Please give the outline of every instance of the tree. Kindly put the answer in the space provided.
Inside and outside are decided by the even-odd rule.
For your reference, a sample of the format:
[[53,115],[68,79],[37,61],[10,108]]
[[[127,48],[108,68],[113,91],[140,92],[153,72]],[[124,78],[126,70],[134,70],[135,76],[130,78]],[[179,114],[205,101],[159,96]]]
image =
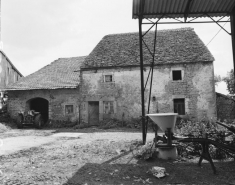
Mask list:
[[217,87],[218,83],[222,81],[221,76],[219,75],[214,75],[214,82]]
[[235,93],[235,87],[234,89],[235,84],[233,83],[235,83],[234,78],[234,71],[232,68],[227,74],[227,76],[222,79],[226,84],[227,86],[227,90],[228,90],[230,95],[234,95]]

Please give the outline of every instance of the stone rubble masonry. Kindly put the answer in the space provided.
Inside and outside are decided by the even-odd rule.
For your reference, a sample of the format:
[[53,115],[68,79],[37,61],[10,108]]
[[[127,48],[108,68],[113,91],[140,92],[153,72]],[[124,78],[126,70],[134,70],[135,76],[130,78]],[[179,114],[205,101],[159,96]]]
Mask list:
[[235,100],[230,97],[227,96],[219,93],[216,93],[217,111],[217,115],[218,119],[221,119],[219,120],[224,121],[226,119],[227,121],[231,121],[235,120]]
[[[199,120],[203,118],[216,119],[216,97],[215,95],[213,63],[211,62],[196,62],[198,63],[176,64],[167,64],[155,66],[154,71],[152,93],[152,97],[155,96],[157,100],[151,102],[150,113],[156,113],[157,109],[161,112],[174,112],[173,107],[173,99],[178,98],[185,98],[185,108],[187,113],[191,119]],[[93,70],[81,70],[82,95],[84,102],[81,111],[81,115],[84,121],[88,122],[88,101],[99,101],[99,119],[103,120],[103,101],[114,101],[114,114],[111,116],[120,120],[127,120],[139,117],[141,113],[141,99],[140,74],[139,67],[132,67],[112,67],[104,69],[101,68]],[[172,81],[172,70],[178,70],[182,70],[183,79],[180,81]],[[104,82],[104,75],[113,75],[113,82]],[[145,92],[146,108],[147,110],[147,105],[150,79]],[[144,78],[146,81],[149,70],[149,67],[145,67]]]
[[[30,100],[34,98],[43,98],[49,101],[49,119],[52,120],[60,120],[69,121],[67,120],[74,122],[79,120],[79,109],[80,101],[79,90],[78,88],[76,89],[67,89],[45,90],[39,90],[17,91],[9,91],[8,112],[9,110],[10,115],[12,118],[16,118],[16,117],[20,111],[26,111],[29,109],[27,105],[27,101]],[[65,105],[73,105],[74,109],[74,113],[70,115],[69,116],[65,114]]]
[[[80,114],[83,121],[88,122],[89,113],[88,106],[89,101],[99,101],[99,120],[103,120],[104,116],[104,101],[113,101],[114,114],[109,115],[112,118],[116,118],[120,120],[128,120],[139,117],[141,113],[140,68],[135,66],[130,67],[111,67],[107,69],[101,68],[93,70],[81,70],[80,79],[80,88],[74,89],[40,90],[16,91],[9,91],[9,100],[8,109],[11,117],[16,118],[19,111],[27,111],[28,109],[27,102],[33,98],[43,98],[49,101],[49,119],[51,120],[78,121]],[[213,62],[195,62],[195,63],[179,64],[164,64],[155,66],[154,70],[152,94],[151,100],[150,113],[163,112],[174,112],[173,107],[173,99],[180,98],[185,98],[185,110],[191,119],[199,120],[203,118],[216,118],[216,98],[214,84]],[[180,81],[172,81],[172,70],[181,70],[183,79]],[[70,115],[65,115],[65,105],[74,105],[74,114]],[[113,75],[113,82],[104,82],[104,75]],[[147,105],[150,80],[145,91],[146,109],[147,111]],[[144,77],[146,81],[149,70],[149,67],[145,67]],[[155,101],[151,101],[153,96],[155,97]]]

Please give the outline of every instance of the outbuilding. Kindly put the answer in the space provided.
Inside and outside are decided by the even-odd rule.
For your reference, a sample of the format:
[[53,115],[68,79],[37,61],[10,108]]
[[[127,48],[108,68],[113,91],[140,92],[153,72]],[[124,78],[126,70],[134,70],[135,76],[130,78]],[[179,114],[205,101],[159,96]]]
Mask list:
[[6,89],[8,92],[9,97],[8,110],[11,117],[16,118],[19,112],[23,111],[34,110],[41,113],[43,117],[45,122],[49,120],[57,120],[70,121],[74,122],[79,120],[80,94],[80,66],[86,57],[73,57],[71,58],[61,58],[44,67],[36,72],[24,78],[22,78],[17,82],[9,85]]

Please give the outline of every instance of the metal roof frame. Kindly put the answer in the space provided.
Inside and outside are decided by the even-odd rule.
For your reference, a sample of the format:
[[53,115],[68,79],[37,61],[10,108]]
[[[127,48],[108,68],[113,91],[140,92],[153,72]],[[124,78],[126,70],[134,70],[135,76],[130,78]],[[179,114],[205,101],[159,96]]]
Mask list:
[[140,15],[145,19],[146,18],[158,18],[162,17],[163,14],[167,14],[172,16],[171,17],[179,18],[183,18],[187,21],[187,18],[194,18],[202,15],[206,13],[213,17],[216,17],[229,16],[233,9],[235,5],[235,1],[233,0],[133,0],[133,19],[138,19]]
[[[150,88],[148,102],[148,106],[147,113],[149,113],[151,100],[151,95],[153,75],[153,71],[155,60],[155,48],[157,40],[157,24],[174,24],[197,23],[215,23],[219,26],[231,36],[232,40],[233,62],[235,69],[235,0],[133,0],[133,19],[138,19],[139,25],[139,35],[140,57],[140,65],[141,87],[142,118],[142,132],[143,144],[145,144],[147,135],[148,119],[145,115],[145,106],[144,95],[148,80],[150,79]],[[144,82],[144,75],[143,52],[143,45],[146,46],[148,51],[152,57],[152,61],[146,82]],[[154,49],[152,53],[143,38],[151,29],[155,26],[155,33],[153,45]],[[222,27],[219,23],[223,23],[224,22],[230,22],[231,26],[231,33]],[[146,32],[142,32],[142,25],[150,25],[150,28]],[[196,21],[200,18],[208,18],[211,20],[204,20]],[[228,16],[228,21],[223,19]],[[173,22],[166,21],[165,19],[169,19]],[[158,19],[155,21],[150,19]]]

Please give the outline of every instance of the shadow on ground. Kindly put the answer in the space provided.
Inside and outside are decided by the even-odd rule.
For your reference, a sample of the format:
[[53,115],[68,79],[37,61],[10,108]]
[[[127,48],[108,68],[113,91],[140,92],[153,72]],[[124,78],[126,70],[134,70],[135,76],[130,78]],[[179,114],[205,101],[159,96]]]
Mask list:
[[[209,163],[203,163],[201,168],[195,163],[173,163],[173,161],[167,161],[155,159],[148,161],[144,161],[140,160],[135,164],[125,163],[127,164],[116,164],[114,161],[128,154],[123,154],[119,156],[112,159],[101,164],[91,163],[87,163],[82,167],[65,183],[62,185],[76,185],[85,184],[90,185],[103,184],[101,185],[108,184],[110,185],[115,184],[129,184],[194,184],[235,184],[235,162],[216,162],[215,165],[218,171],[217,175],[214,175]],[[164,167],[169,175],[162,179],[158,179],[151,174],[152,173],[147,173],[149,169],[154,166]]]

